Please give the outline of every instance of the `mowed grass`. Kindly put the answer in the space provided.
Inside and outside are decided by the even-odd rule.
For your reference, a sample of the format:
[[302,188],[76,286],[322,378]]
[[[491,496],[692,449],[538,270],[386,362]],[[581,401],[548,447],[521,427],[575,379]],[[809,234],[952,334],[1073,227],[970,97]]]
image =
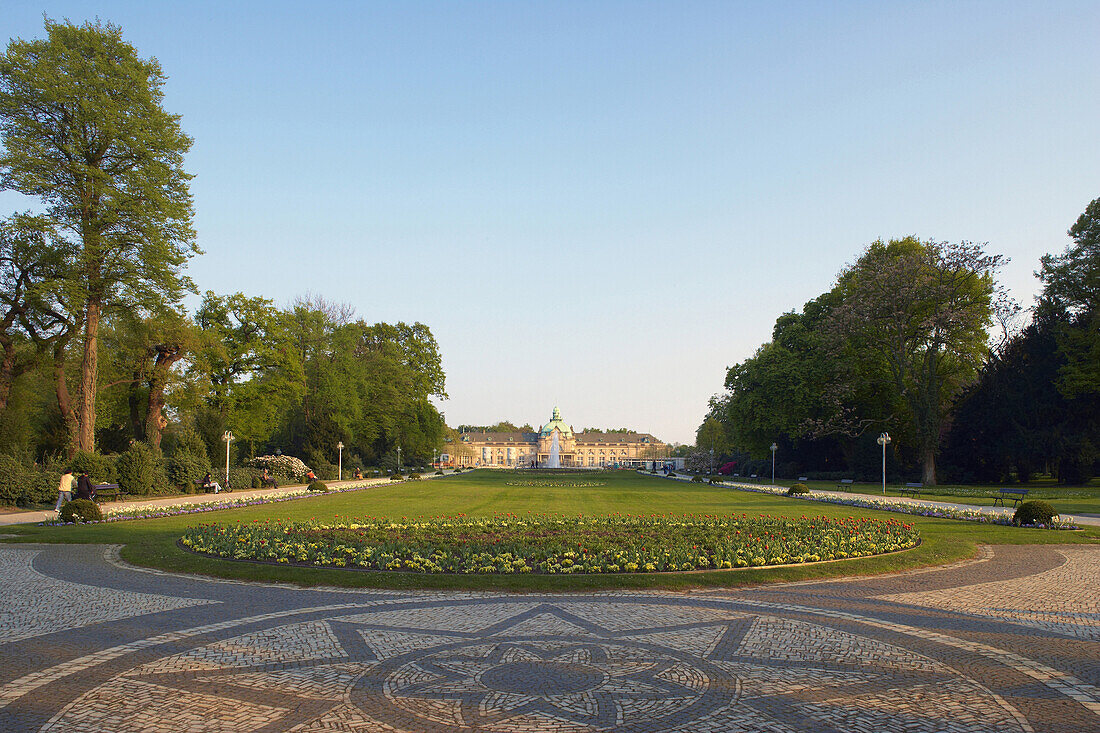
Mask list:
[[[12,541],[121,544],[123,560],[164,570],[243,580],[352,587],[489,589],[523,591],[562,591],[607,588],[680,588],[692,586],[732,586],[827,577],[883,573],[945,563],[973,556],[978,544],[1030,544],[1100,542],[1100,529],[1077,532],[1025,529],[915,517],[817,503],[647,476],[625,471],[560,474],[481,470],[450,477],[380,486],[357,491],[253,507],[160,519],[65,527],[17,526],[4,530],[20,536]],[[472,516],[528,512],[574,515],[675,513],[842,517],[869,516],[912,521],[921,532],[922,545],[916,549],[884,556],[809,565],[676,574],[455,576],[365,572],[353,570],[292,567],[230,561],[197,556],[176,545],[184,527],[197,524],[281,520],[291,521],[373,516],[416,518],[461,514]],[[573,487],[570,482],[602,485]],[[508,485],[534,482],[540,485]]]
[[[1005,484],[1004,488],[1029,490],[1025,500],[1041,500],[1050,503],[1059,514],[1076,515],[1100,515],[1100,484],[1094,481],[1084,486],[1061,486],[1051,480],[1040,480],[1022,484]],[[939,486],[927,487],[920,490],[919,499],[966,504],[976,506],[994,506],[1000,487],[977,485],[944,484]],[[882,497],[882,484],[868,483],[856,483],[841,489],[836,481],[803,481],[811,489],[829,491],[842,490],[848,492]],[[904,497],[897,484],[887,484],[886,493],[888,497]],[[776,485],[789,486],[795,481],[779,480]],[[1004,504],[1011,508],[1014,504],[1009,498]]]

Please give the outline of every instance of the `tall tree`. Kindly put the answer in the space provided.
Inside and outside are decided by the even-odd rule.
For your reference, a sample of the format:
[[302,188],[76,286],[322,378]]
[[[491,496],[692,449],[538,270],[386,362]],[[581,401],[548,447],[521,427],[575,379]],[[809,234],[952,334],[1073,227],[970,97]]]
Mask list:
[[182,159],[193,141],[180,130],[179,116],[167,113],[162,106],[165,77],[156,59],[141,59],[116,26],[97,22],[78,26],[46,20],[47,40],[12,40],[0,62],[0,186],[41,199],[53,230],[73,244],[63,301],[69,303],[84,334],[73,448],[93,451],[96,408],[99,324],[105,309],[140,305],[154,311],[164,303],[175,303],[193,285],[180,271],[188,258],[198,251],[193,242],[192,203]]
[[1066,356],[1066,363],[1060,371],[1059,388],[1068,397],[1100,393],[1100,198],[1092,201],[1068,232],[1073,241],[1061,256],[1043,255],[1039,276],[1045,286],[1038,307],[1062,322],[1058,336],[1059,345]]
[[982,245],[923,242],[912,237],[872,244],[857,262],[842,272],[837,283],[844,300],[831,312],[831,330],[852,360],[885,364],[883,374],[907,411],[901,416],[912,434],[922,465],[922,480],[928,485],[936,484],[936,456],[942,435],[946,432],[953,401],[960,390],[975,379],[988,351],[987,329],[992,323],[993,274],[1002,262],[1002,256],[985,254]]

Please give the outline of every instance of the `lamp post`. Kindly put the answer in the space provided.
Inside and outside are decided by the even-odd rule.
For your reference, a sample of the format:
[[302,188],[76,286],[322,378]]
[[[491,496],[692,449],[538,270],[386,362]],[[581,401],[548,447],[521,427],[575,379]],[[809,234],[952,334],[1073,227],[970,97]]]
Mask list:
[[893,441],[887,432],[883,432],[877,439],[877,443],[882,447],[882,475],[883,495],[886,496],[886,446]]
[[226,444],[225,485],[229,488],[229,473],[230,449],[231,441],[236,437],[228,430],[226,430],[222,437]]
[[778,448],[777,444],[774,441],[770,448],[772,455],[772,484],[776,483],[775,482],[775,460],[776,452]]
[[342,452],[344,445],[341,440],[337,443],[338,453],[338,480],[342,480]]
[[398,460],[397,465],[398,473],[401,473],[401,448],[399,445],[397,448],[397,454]]

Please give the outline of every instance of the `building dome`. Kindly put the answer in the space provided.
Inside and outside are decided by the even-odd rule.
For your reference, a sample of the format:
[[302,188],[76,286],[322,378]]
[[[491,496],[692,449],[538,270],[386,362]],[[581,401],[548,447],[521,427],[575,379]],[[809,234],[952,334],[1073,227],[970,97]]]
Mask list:
[[553,412],[551,421],[542,427],[539,433],[540,437],[549,437],[553,432],[555,428],[559,430],[562,438],[573,438],[573,429],[562,420],[559,408],[555,406]]

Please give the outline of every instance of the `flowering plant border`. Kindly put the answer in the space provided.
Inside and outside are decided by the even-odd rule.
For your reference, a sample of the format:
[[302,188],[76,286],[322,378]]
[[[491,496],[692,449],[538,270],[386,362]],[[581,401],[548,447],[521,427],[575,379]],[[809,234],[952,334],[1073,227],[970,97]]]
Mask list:
[[188,526],[180,540],[181,546],[201,554],[226,559],[294,565],[437,574],[596,574],[678,572],[790,565],[879,555],[909,549],[920,544],[919,533],[912,524],[893,519],[805,517],[795,518],[764,515],[635,515],[569,516],[529,513],[525,515],[501,514],[490,517],[451,516],[393,520],[382,517],[348,519],[335,522],[274,520]]
[[[915,504],[898,499],[872,497],[860,498],[837,496],[829,493],[811,490],[806,494],[788,494],[787,488],[746,484],[738,482],[719,480],[711,483],[742,491],[767,494],[823,503],[835,504],[933,518],[948,519],[1006,526],[1014,526],[1011,514],[985,511],[979,508],[961,509]],[[1072,519],[1063,519],[1057,517],[1048,525],[1037,525],[1032,528],[1039,528],[1061,530],[1079,530],[1079,526],[1072,523]]]
[[[287,493],[235,498],[227,498],[221,501],[183,504],[161,507],[141,507],[113,509],[107,506],[100,505],[105,515],[103,519],[81,523],[94,524],[143,519],[152,519],[246,507],[322,496],[353,491],[359,491],[372,486],[390,485],[389,481],[367,480],[366,481],[322,492],[312,491],[305,489]],[[55,520],[39,522],[37,526],[70,526],[75,523],[68,523]]]

